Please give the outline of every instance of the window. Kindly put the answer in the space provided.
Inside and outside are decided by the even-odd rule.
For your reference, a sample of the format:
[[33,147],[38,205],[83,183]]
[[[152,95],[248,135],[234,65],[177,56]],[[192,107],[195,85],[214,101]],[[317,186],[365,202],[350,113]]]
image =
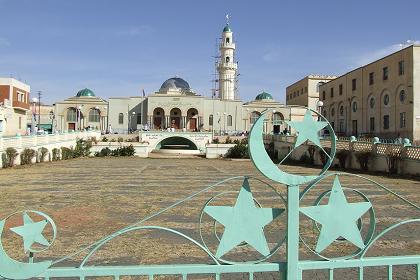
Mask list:
[[342,95],[343,93],[343,85],[341,84],[339,84],[339,95]]
[[384,105],[388,105],[389,103],[389,96],[387,93],[384,97],[384,102],[383,100]]
[[301,90],[301,96],[303,93],[303,87]]
[[404,75],[405,69],[405,67],[404,60],[400,61],[399,60],[398,67],[399,71],[398,71],[400,76],[403,75]]
[[322,99],[325,100],[326,96],[325,91],[323,91],[322,94]]
[[289,95],[286,95],[286,100],[289,100]]
[[339,132],[344,132],[344,120],[340,120],[339,125]]
[[383,80],[388,80],[388,73],[389,75],[388,71],[388,67],[384,67],[383,70]]
[[229,115],[227,117],[227,126],[232,126],[232,117],[233,116]]
[[342,106],[341,105],[339,110],[340,112],[340,116],[343,116],[344,114],[344,107]]
[[98,109],[91,109],[89,113],[89,122],[99,122],[100,120],[100,114]]
[[352,79],[352,91],[355,91],[357,86],[357,80],[356,79]]
[[370,130],[371,132],[375,130],[375,119],[376,118],[372,117],[370,119]]
[[121,124],[125,123],[124,122],[124,114],[123,113],[119,113],[118,119],[118,123]]
[[399,96],[400,101],[403,102],[404,102],[405,98],[405,91],[403,90],[401,90]]
[[373,109],[375,105],[375,100],[372,96],[369,101],[370,108]]
[[352,106],[352,110],[353,112],[357,112],[357,102],[353,102]]
[[405,128],[406,126],[406,114],[405,112],[401,112],[400,115],[400,128]]
[[293,97],[296,97],[296,92],[294,92],[293,95]]
[[331,117],[334,117],[335,113],[335,109],[333,107],[331,110]]
[[230,61],[230,57],[228,55],[226,58],[226,63],[229,63]]
[[256,122],[260,115],[260,113],[256,111],[254,111],[253,113],[252,111],[251,118],[251,124],[254,124]]
[[357,134],[358,136],[357,121],[357,120],[352,120],[352,134],[356,136]]
[[389,115],[384,115],[383,118],[383,129],[389,129]]
[[74,108],[69,108],[67,111],[67,122],[76,122],[76,109]]
[[226,39],[226,44],[229,44],[230,42],[230,38],[228,36]]
[[23,128],[22,127],[22,117],[19,117],[19,129]]
[[209,125],[211,125],[212,127],[213,123],[213,115],[211,115],[213,114],[209,115]]
[[369,73],[369,85],[373,85],[374,83],[374,72],[370,72],[372,73]]
[[306,85],[305,87],[305,93],[309,92],[308,91],[308,87]]
[[330,91],[330,97],[333,98],[334,96],[334,88],[331,88]]
[[142,118],[141,113],[138,113],[137,116],[137,124],[142,124]]

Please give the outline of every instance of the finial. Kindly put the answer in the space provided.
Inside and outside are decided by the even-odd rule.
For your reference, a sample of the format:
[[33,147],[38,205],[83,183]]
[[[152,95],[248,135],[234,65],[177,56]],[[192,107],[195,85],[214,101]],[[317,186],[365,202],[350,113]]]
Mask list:
[[229,16],[230,18],[229,14],[226,14],[225,18],[226,16],[226,24],[229,25]]

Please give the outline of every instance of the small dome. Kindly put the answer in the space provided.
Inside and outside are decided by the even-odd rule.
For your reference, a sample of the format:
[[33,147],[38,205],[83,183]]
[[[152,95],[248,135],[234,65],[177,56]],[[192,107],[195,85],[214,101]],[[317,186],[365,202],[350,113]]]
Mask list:
[[231,32],[231,28],[230,28],[229,24],[226,24],[226,25],[223,30],[223,32]]
[[188,83],[188,82],[181,78],[176,77],[172,77],[174,78],[167,79],[162,85],[160,89],[162,92],[162,90],[171,89],[179,89],[185,91],[191,91],[191,89]]
[[84,89],[83,89],[77,92],[76,96],[79,97],[95,97],[95,95],[93,91],[87,88],[86,88]]
[[263,93],[258,94],[255,99],[256,100],[273,100],[273,99],[272,95],[266,92],[261,92]]

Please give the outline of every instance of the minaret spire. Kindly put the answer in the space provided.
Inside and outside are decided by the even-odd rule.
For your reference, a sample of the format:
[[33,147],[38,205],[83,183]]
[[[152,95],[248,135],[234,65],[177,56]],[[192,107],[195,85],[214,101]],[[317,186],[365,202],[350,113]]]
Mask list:
[[222,34],[221,43],[219,47],[220,59],[217,67],[219,78],[219,95],[220,99],[225,100],[234,100],[235,98],[236,77],[237,67],[237,63],[235,57],[235,50],[236,46],[233,40],[233,33],[230,27],[230,18],[229,14],[226,14],[226,24],[223,30]]

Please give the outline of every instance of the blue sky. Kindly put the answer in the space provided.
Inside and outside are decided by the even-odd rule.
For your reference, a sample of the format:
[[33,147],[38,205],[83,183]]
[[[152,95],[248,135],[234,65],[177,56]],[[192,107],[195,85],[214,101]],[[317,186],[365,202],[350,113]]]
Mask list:
[[220,36],[225,23],[225,13],[231,14],[231,25],[237,45],[237,56],[240,72],[240,96],[242,100],[250,100],[263,90],[270,92],[276,100],[284,101],[285,87],[308,74],[340,74],[398,49],[400,43],[410,40],[420,40],[418,16],[420,1],[416,0],[386,1],[338,1],[224,1],[220,0],[204,1],[150,1],[48,0],[0,0],[0,76],[13,76],[29,83],[33,92],[42,90],[45,101],[51,103],[73,95],[80,89],[89,87],[100,97],[140,95],[143,87],[148,94],[158,90],[164,80],[175,75],[182,77],[200,94],[210,96],[212,74],[214,73],[213,56],[215,52],[215,39]]

